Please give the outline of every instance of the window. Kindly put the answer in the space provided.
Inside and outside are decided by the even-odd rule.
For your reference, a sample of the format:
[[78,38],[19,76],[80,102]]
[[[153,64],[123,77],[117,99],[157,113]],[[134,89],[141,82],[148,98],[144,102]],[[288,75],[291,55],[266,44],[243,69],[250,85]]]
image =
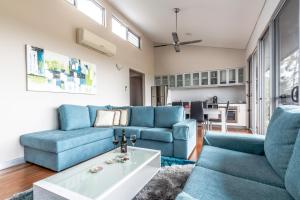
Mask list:
[[129,30],[128,31],[128,39],[127,37],[128,41],[129,42],[138,48],[140,48],[140,38],[135,34]]
[[105,23],[105,9],[95,0],[65,0],[71,4],[76,6],[76,8],[98,23],[102,25],[106,24]]
[[122,23],[115,17],[113,15],[112,20],[112,32],[114,33],[123,39],[126,40],[133,45],[138,48],[140,48],[140,37],[138,36],[134,33],[126,26]]
[[119,36],[120,37],[125,40],[127,39],[127,30],[126,26],[125,26],[117,19],[113,16],[112,19],[112,32]]

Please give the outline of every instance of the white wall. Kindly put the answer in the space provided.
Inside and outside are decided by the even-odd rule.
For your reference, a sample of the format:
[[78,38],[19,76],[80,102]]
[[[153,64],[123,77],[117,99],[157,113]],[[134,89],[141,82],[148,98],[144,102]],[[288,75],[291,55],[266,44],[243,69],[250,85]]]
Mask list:
[[[123,17],[111,8],[106,2],[102,2],[103,6],[107,9],[107,28],[99,25],[64,0],[0,0],[0,53],[1,57],[0,62],[1,75],[0,82],[0,97],[1,101],[0,108],[1,112],[0,117],[1,124],[0,141],[0,165],[6,161],[14,159],[23,156],[23,149],[19,143],[19,136],[25,133],[57,128],[57,115],[56,108],[62,104],[79,104],[84,105],[91,104],[104,105],[108,104],[115,105],[129,105],[129,91],[125,91],[125,86],[129,86],[129,68],[145,73],[146,91],[146,104],[150,105],[150,87],[153,83],[154,65],[154,55],[151,41],[146,38],[142,33]],[[70,94],[62,93],[36,92],[26,91],[25,44],[29,44],[56,52],[61,54],[80,58],[97,65],[97,95]],[[75,43],[75,29],[78,27],[84,27],[112,42],[117,46],[117,55],[110,58]],[[142,50],[137,49],[130,44],[111,33],[111,16],[112,12],[127,23],[130,27],[142,37]],[[113,65],[118,64],[124,67],[120,72]]]
[[[210,70],[226,68],[246,67],[245,50],[234,49],[218,48],[195,46],[181,46],[181,53],[176,53],[173,47],[169,47],[155,48],[154,52],[155,58],[155,75],[164,75],[186,73],[196,72]],[[221,87],[223,88],[209,88],[176,90],[172,90],[172,101],[185,100],[183,101],[202,100],[207,100],[214,96],[218,96],[220,101],[226,102],[229,100],[232,102],[245,101],[245,87],[237,87],[227,88]]]
[[252,34],[246,49],[246,58],[247,58],[252,54],[256,47],[259,39],[262,35],[264,31],[269,23],[275,11],[279,4],[282,0],[266,0],[265,6],[264,7],[258,20],[255,28]]

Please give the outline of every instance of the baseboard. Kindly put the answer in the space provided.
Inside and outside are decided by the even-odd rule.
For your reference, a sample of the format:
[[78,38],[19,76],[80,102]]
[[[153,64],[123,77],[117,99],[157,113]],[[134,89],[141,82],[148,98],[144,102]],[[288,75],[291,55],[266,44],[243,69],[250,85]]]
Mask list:
[[20,164],[25,163],[24,157],[19,157],[21,158],[17,158],[12,160],[6,161],[2,163],[0,163],[0,170],[6,169]]

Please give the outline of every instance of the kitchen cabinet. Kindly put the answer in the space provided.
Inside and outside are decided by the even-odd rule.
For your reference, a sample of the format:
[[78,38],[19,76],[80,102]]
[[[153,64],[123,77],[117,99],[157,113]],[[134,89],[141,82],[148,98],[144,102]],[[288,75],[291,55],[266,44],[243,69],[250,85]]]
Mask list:
[[162,85],[163,85],[166,86],[164,85],[168,86],[168,76],[162,76],[161,86]]
[[229,84],[235,84],[236,82],[236,69],[229,69],[229,82],[228,80]]
[[220,84],[222,85],[227,84],[227,70],[220,70]]
[[184,87],[190,87],[191,85],[191,74],[184,74]]
[[[247,127],[247,105],[245,104],[230,104],[229,106],[229,110],[231,110],[231,114],[235,114],[235,122],[234,120],[227,122],[228,127],[229,126],[240,127]],[[219,107],[226,107],[226,104],[218,104]],[[217,123],[216,123],[216,124],[220,125]]]
[[193,86],[199,86],[200,82],[200,73],[193,73],[193,77],[192,78],[193,82]]
[[177,75],[176,76],[176,87],[180,88],[183,87],[183,75],[181,74]]
[[210,85],[217,85],[218,83],[218,71],[211,71],[210,74]]
[[242,68],[238,69],[238,83],[244,83],[244,70],[245,69]]
[[169,87],[171,88],[175,88],[176,86],[176,79],[175,75],[170,75],[169,78]]
[[155,86],[160,86],[161,84],[161,76],[155,76]]
[[206,86],[204,85],[208,85],[209,81],[208,82],[209,76],[208,78],[209,74],[208,72],[201,72],[201,85]]
[[169,75],[155,76],[155,86],[167,85],[170,88],[187,88],[210,87],[216,87],[237,86],[245,84],[245,77],[244,72],[245,74],[244,68],[233,68],[231,69],[224,69],[209,71],[198,72],[173,75]]

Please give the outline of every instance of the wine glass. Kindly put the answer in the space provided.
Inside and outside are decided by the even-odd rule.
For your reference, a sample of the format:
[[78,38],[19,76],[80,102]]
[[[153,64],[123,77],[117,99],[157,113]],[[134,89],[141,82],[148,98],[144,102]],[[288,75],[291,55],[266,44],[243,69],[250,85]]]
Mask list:
[[116,149],[119,142],[118,138],[119,137],[115,136],[114,135],[113,142],[115,149]]
[[130,135],[130,140],[132,144],[133,148],[134,147],[137,139],[136,140],[136,135]]

